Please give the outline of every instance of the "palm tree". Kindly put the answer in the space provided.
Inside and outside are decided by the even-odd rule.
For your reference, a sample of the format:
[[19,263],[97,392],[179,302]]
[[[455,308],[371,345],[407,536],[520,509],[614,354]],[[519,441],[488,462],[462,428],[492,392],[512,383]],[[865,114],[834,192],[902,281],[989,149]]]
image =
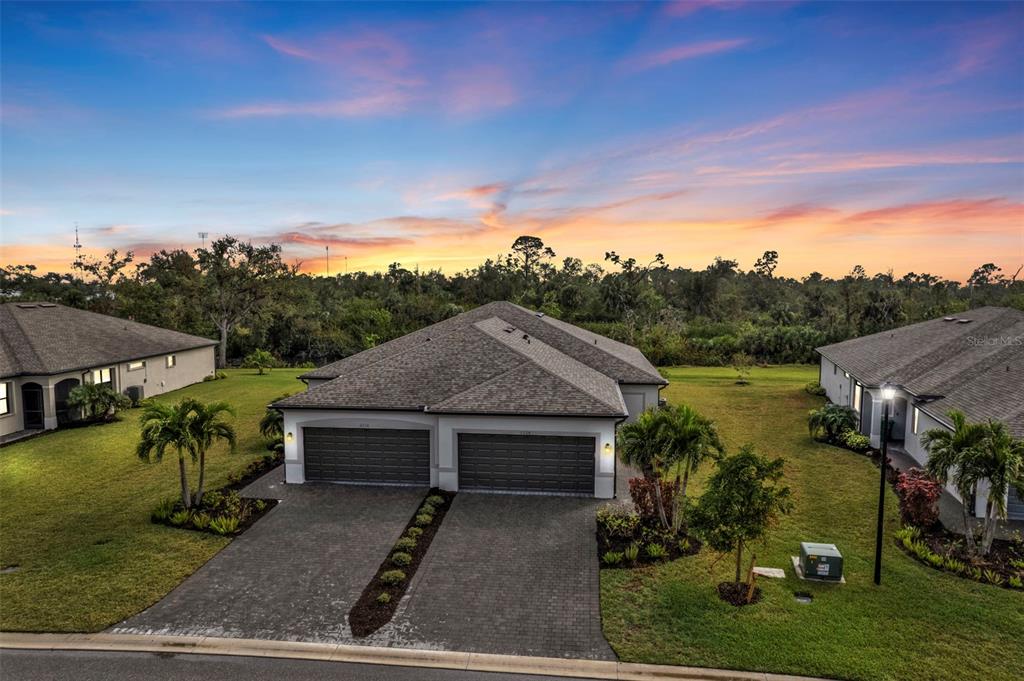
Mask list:
[[663,409],[658,437],[665,452],[666,461],[670,465],[675,464],[675,490],[672,526],[677,529],[681,526],[685,527],[685,516],[688,481],[691,474],[708,458],[717,458],[725,451],[713,422],[686,404]]
[[198,450],[199,478],[194,504],[200,507],[204,493],[205,473],[205,456],[210,447],[218,440],[222,440],[228,443],[230,450],[234,452],[236,444],[236,435],[233,427],[228,423],[222,420],[221,415],[226,413],[234,416],[235,411],[227,402],[221,401],[209,403],[203,403],[196,400],[191,400],[191,417],[188,423]]
[[664,444],[660,436],[664,418],[659,410],[647,409],[640,413],[636,421],[625,424],[619,429],[619,448],[623,462],[640,469],[646,479],[653,482],[657,508],[661,522],[666,529],[670,528],[661,492],[661,480],[666,461]]
[[186,509],[191,508],[191,497],[187,477],[185,458],[186,453],[194,457],[196,446],[188,421],[187,401],[183,400],[176,405],[171,405],[161,402],[147,402],[140,417],[141,437],[136,449],[137,456],[145,462],[162,461],[167,448],[174,448],[178,456],[179,473],[182,503]]
[[858,416],[856,411],[849,407],[832,404],[827,404],[819,408],[810,411],[808,417],[808,426],[811,437],[816,437],[823,434],[827,442],[834,442],[844,431],[856,429],[858,422]]
[[[141,426],[141,438],[136,450],[137,455],[144,461],[161,461],[167,449],[173,447],[178,456],[179,474],[183,507],[188,509],[201,504],[205,480],[205,454],[216,440],[226,440],[234,451],[236,436],[233,427],[221,419],[221,413],[235,413],[225,401],[206,404],[192,398],[185,398],[174,405],[158,402],[147,402],[140,420]],[[199,465],[199,480],[195,499],[191,495],[186,472],[186,454]]]
[[931,476],[942,484],[952,484],[961,498],[963,526],[967,550],[972,555],[975,551],[974,530],[968,505],[975,492],[978,482],[985,477],[980,465],[978,449],[986,435],[986,428],[978,424],[970,424],[963,413],[955,410],[947,413],[953,425],[953,431],[943,428],[937,428],[926,431],[921,438],[921,444],[930,454],[925,468]]
[[980,468],[989,482],[985,519],[981,550],[982,555],[986,555],[990,552],[996,528],[1000,520],[1005,520],[1007,512],[1006,501],[1010,487],[1014,487],[1019,493],[1024,493],[1024,440],[1012,437],[1004,424],[1000,422],[989,420],[983,427],[985,434],[978,448]]
[[[280,410],[268,407],[260,421],[259,426],[259,430],[262,436],[271,441],[267,448],[275,451],[283,451],[284,423],[283,418],[283,414]],[[287,394],[272,401],[276,402],[288,396]]]

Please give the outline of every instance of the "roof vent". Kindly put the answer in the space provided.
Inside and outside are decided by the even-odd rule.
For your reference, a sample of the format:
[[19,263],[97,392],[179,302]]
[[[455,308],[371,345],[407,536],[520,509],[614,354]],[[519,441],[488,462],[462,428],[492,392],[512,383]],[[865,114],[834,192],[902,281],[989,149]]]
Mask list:
[[53,303],[41,303],[40,302],[39,307],[44,308],[53,308],[57,307],[57,305]]
[[506,328],[505,327],[504,332],[509,333],[511,333],[515,331],[515,327],[512,327],[510,326]]
[[530,342],[530,338],[527,333],[526,335],[525,332],[522,337],[529,345]]
[[537,312],[536,315],[538,318],[542,318],[545,316],[543,312]]
[[18,303],[17,305],[19,308],[26,309],[36,308],[37,306],[36,304],[32,303]]
[[944,321],[949,322],[956,321],[956,318],[946,316],[948,317],[944,317]]
[[965,324],[970,323],[974,320],[963,318],[957,320],[957,323],[961,324]]

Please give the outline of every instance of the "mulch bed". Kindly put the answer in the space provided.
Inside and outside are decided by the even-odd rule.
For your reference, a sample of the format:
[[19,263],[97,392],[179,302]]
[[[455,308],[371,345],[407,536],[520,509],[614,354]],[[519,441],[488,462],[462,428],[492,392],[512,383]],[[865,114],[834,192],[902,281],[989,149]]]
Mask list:
[[[441,525],[456,493],[432,488],[427,496],[440,496],[445,502],[437,506],[431,524],[424,526],[416,525],[415,518],[420,513],[421,503],[400,536],[405,537],[410,528],[419,527],[424,531],[416,538],[416,547],[407,551],[412,557],[411,563],[403,567],[396,566],[391,561],[392,550],[381,564],[373,578],[364,589],[360,597],[348,613],[349,626],[354,637],[364,637],[373,633],[390,621]],[[382,573],[400,569],[407,576],[399,585],[385,585],[380,580]],[[382,592],[389,595],[386,603],[378,600]]]
[[972,556],[966,554],[964,536],[945,529],[938,523],[933,529],[920,531],[919,541],[923,541],[934,554],[958,560],[968,566],[982,570],[982,580],[975,579],[971,574],[958,572],[943,566],[937,566],[921,558],[905,547],[902,541],[896,540],[897,546],[911,557],[932,568],[968,579],[989,583],[984,576],[985,571],[990,571],[1003,577],[1003,583],[994,585],[1016,589],[1009,582],[1009,578],[1016,577],[1024,580],[1024,568],[1012,566],[1011,561],[1024,561],[1024,543],[994,539],[988,557]]
[[[204,495],[202,507],[193,510],[193,517],[182,524],[174,524],[169,516],[183,511],[184,507],[180,500],[176,502],[170,515],[164,518],[156,511],[151,517],[152,522],[175,528],[208,533],[218,536],[237,536],[250,527],[278,504],[278,499],[256,499],[240,497],[239,491],[254,481],[283,463],[283,453],[272,453],[250,463],[242,473],[229,475],[228,484],[215,490],[208,490]],[[207,525],[203,527],[196,526],[193,520],[195,513],[204,513],[211,519],[221,516],[228,515],[239,518],[236,530],[221,534]],[[210,503],[211,498],[215,502],[219,499],[223,500],[219,503]]]
[[747,595],[749,587],[746,583],[740,582],[723,582],[718,584],[717,588],[718,594],[720,599],[738,607],[755,604],[761,600],[762,594],[760,587],[755,586],[751,601],[747,602]]
[[[633,565],[640,565],[661,563],[688,556],[696,555],[702,548],[702,543],[696,538],[681,532],[674,535],[668,534],[656,537],[652,537],[650,528],[645,532],[642,528],[636,536],[628,538],[618,537],[605,537],[598,531],[598,558],[601,569],[607,569],[629,567]],[[608,551],[622,553],[633,544],[638,545],[640,549],[637,561],[631,564],[624,559],[621,563],[614,565],[604,563],[603,557]],[[667,550],[667,554],[664,558],[654,559],[647,556],[644,550],[645,546],[653,541],[660,544]],[[681,544],[685,541],[685,549]]]

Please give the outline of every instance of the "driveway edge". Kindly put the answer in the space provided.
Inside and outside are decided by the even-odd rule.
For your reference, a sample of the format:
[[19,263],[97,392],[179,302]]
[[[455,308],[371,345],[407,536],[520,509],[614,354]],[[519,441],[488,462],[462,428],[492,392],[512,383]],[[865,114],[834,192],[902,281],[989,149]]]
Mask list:
[[812,678],[761,673],[703,668],[601,661],[363,646],[325,643],[188,636],[146,635],[100,633],[92,634],[41,634],[0,632],[0,649],[141,652],[240,656],[451,669],[482,672],[493,672],[632,681],[783,681]]

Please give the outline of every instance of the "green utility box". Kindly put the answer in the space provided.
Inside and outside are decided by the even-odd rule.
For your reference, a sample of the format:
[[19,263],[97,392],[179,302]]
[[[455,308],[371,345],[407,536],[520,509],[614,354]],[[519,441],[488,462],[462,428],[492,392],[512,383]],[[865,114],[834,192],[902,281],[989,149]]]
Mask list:
[[843,560],[842,556],[834,544],[800,542],[800,565],[804,578],[834,581],[842,581],[843,571]]

